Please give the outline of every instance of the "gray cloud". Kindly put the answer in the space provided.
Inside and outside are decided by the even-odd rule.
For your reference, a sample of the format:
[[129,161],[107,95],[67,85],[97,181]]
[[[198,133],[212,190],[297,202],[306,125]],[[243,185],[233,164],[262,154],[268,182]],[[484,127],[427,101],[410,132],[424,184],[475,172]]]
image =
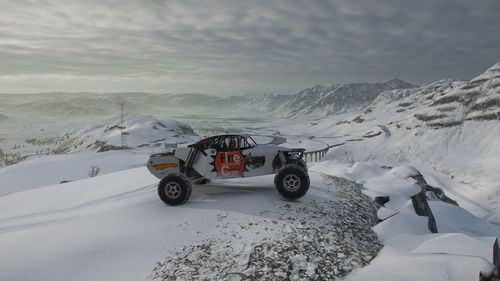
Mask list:
[[433,81],[442,78],[471,78],[500,59],[500,38],[498,34],[500,2],[496,0],[462,1],[443,0],[403,1],[389,0],[339,1],[301,0],[249,1],[222,0],[206,1],[184,0],[172,1],[132,0],[96,1],[28,0],[14,1],[0,0],[0,86],[0,91],[73,90],[150,90],[166,92],[189,91],[229,94],[251,90],[286,91],[317,83],[365,81],[381,81],[396,76],[417,83]]

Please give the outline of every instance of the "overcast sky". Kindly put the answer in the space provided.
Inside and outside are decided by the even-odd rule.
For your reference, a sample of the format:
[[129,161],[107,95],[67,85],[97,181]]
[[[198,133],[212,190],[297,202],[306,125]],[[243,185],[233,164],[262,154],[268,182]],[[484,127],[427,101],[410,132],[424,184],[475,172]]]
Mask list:
[[37,0],[0,0],[0,92],[91,91],[138,91],[164,93],[194,92],[220,95],[239,94],[254,92],[289,92],[315,84],[328,84],[340,82],[366,82],[385,81],[395,77],[417,84],[447,78],[469,79],[479,74],[500,59],[500,0],[494,0],[418,0],[362,1],[344,0],[335,1],[303,0],[244,0],[210,1],[178,0],[174,1],[150,0]]

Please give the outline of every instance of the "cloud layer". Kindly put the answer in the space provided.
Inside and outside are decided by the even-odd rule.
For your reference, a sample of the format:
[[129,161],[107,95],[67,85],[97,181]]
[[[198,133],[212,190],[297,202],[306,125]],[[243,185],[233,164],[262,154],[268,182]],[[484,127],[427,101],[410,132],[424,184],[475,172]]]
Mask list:
[[80,90],[138,90],[164,92],[184,91],[229,94],[250,91],[284,91],[318,83],[365,81],[383,81],[395,76],[419,83],[445,78],[471,78],[500,59],[500,37],[497,30],[500,25],[500,0],[460,1],[443,0],[403,1],[392,0],[376,1],[370,0],[354,1],[286,0],[260,1],[213,0],[209,1],[181,0],[170,1],[150,0],[73,1],[51,0],[0,0],[0,86],[0,92],[13,91]]

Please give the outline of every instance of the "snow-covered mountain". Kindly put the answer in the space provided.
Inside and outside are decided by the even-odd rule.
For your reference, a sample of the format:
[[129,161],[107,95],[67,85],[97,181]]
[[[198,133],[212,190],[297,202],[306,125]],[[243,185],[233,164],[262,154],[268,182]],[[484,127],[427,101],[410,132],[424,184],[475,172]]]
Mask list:
[[293,95],[289,102],[276,109],[277,113],[290,117],[295,116],[312,116],[323,117],[332,114],[337,114],[351,111],[359,109],[369,104],[381,93],[388,90],[414,88],[415,86],[396,78],[383,83],[361,83],[335,84],[327,86],[317,85],[303,90]]
[[98,116],[102,118],[115,115],[119,112],[120,104],[123,103],[127,112],[133,114],[141,114],[178,115],[187,111],[195,114],[211,112],[217,113],[229,111],[236,112],[240,111],[250,115],[270,114],[274,113],[284,117],[309,115],[320,116],[335,114],[357,109],[368,104],[381,92],[394,89],[405,89],[415,87],[408,83],[395,78],[384,83],[368,83],[336,84],[328,86],[317,85],[292,94],[273,94],[220,97],[194,93],[174,94],[157,94],[133,92],[129,93],[48,93],[21,95],[0,94],[0,110],[7,114],[22,117],[26,117],[35,115],[41,118],[80,118],[88,116]]
[[[477,215],[486,216],[495,221],[500,223],[500,175],[498,171],[498,160],[500,153],[500,63],[497,63],[482,74],[469,81],[442,80],[415,88],[409,89],[386,91],[380,94],[372,103],[361,110],[337,115],[332,115],[317,121],[317,125],[307,128],[303,135],[315,134],[336,147],[330,149],[329,158],[346,161],[374,162],[385,165],[394,165],[394,163],[410,163],[422,170],[442,174],[444,178],[440,179],[441,185],[449,186],[451,191],[463,198],[471,198],[478,203],[462,202],[465,206],[475,209]],[[280,127],[282,132],[297,130],[300,125],[292,125],[287,128]]]
[[422,87],[409,90],[397,90],[382,93],[369,108],[369,110],[380,108],[382,103],[388,103],[400,101],[394,111],[399,112],[411,111],[414,118],[433,128],[438,128],[461,125],[468,121],[493,120],[500,120],[500,63],[497,63],[482,74],[475,78],[469,81],[464,81],[442,80]]

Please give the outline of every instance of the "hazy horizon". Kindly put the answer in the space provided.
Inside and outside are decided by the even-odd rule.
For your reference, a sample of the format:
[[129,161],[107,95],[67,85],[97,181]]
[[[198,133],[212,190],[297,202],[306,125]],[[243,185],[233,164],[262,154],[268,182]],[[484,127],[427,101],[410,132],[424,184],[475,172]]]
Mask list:
[[[197,92],[183,92],[179,93],[159,92],[135,91],[105,91],[101,92],[97,91],[48,91],[44,92],[20,92],[16,93],[0,92],[0,95],[23,95],[56,94],[141,94],[164,95],[181,95],[185,94],[190,95],[207,95],[219,97],[224,97],[233,96],[232,94],[226,95],[222,95],[212,94]],[[250,91],[246,93],[234,94],[234,96],[243,95],[264,95],[269,94],[288,95],[292,95],[304,90],[308,88],[320,85],[325,87],[337,84],[348,84],[379,83],[383,83],[391,81],[395,79],[399,79],[398,77],[395,77],[386,81],[362,82],[352,82],[342,83],[338,82],[336,83],[322,84],[308,85],[304,85],[304,87],[286,92],[266,92]],[[402,81],[411,84],[415,86],[420,86],[414,83],[400,79]]]

